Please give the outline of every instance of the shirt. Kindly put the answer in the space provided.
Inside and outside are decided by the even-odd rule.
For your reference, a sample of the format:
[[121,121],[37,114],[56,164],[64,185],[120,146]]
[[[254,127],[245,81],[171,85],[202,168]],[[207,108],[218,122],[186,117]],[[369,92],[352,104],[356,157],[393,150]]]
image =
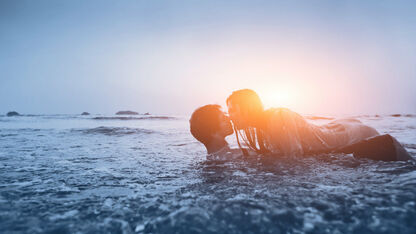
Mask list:
[[288,155],[299,155],[317,152],[323,152],[331,150],[354,143],[373,136],[378,135],[378,133],[375,129],[365,125],[357,119],[342,119],[336,120],[324,125],[320,126],[310,123],[302,116],[286,108],[274,108],[266,111],[266,124],[263,130],[267,144],[271,147],[272,153],[278,153]]

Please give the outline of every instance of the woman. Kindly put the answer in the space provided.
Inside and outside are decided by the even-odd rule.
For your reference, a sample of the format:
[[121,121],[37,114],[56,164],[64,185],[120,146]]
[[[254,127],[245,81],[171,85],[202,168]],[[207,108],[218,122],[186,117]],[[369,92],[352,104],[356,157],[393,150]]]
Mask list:
[[241,149],[239,137],[243,138],[248,147],[259,153],[268,153],[290,155],[301,155],[314,153],[327,152],[355,143],[367,138],[378,135],[378,133],[375,129],[363,124],[358,120],[352,119],[347,119],[337,120],[323,126],[319,126],[309,123],[300,115],[285,108],[273,108],[265,111],[259,97],[253,90],[245,89],[233,92],[227,99],[228,113],[233,123],[238,143]]

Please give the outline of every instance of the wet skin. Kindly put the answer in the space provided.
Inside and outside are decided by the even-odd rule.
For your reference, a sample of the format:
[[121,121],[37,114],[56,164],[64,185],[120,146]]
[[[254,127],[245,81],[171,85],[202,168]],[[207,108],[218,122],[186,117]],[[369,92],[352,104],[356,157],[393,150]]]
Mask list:
[[219,115],[219,134],[225,137],[229,135],[233,134],[233,130],[230,118],[223,112]]

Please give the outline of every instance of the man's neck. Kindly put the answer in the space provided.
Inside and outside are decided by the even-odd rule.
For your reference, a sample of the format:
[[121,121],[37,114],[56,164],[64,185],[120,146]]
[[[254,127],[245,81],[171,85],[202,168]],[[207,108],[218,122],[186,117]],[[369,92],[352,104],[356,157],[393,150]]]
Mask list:
[[225,140],[224,138],[220,139],[219,138],[215,138],[210,142],[211,143],[206,146],[208,154],[211,154],[219,151],[225,147],[229,145],[228,144]]

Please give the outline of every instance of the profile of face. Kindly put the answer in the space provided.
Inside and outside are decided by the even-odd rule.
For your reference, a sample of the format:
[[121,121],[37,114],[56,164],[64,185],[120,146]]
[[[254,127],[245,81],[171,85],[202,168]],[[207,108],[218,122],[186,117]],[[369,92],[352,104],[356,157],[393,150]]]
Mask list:
[[241,129],[245,128],[247,124],[246,123],[245,119],[242,115],[240,109],[238,105],[235,105],[231,103],[228,103],[228,113],[230,117],[230,118],[237,129]]
[[193,113],[189,121],[190,125],[190,131],[193,136],[207,147],[211,147],[212,145],[224,140],[226,136],[233,134],[233,129],[230,118],[221,110],[221,106],[213,104],[209,104],[196,109]]
[[233,130],[230,119],[225,113],[221,111],[222,112],[218,114],[219,126],[217,134],[218,134],[223,137],[225,137],[229,135],[233,134]]
[[233,92],[227,99],[228,112],[231,119],[234,125],[238,130],[247,128],[248,127],[256,127],[263,112],[264,111],[262,103],[257,93],[252,90],[248,89],[238,90]]

